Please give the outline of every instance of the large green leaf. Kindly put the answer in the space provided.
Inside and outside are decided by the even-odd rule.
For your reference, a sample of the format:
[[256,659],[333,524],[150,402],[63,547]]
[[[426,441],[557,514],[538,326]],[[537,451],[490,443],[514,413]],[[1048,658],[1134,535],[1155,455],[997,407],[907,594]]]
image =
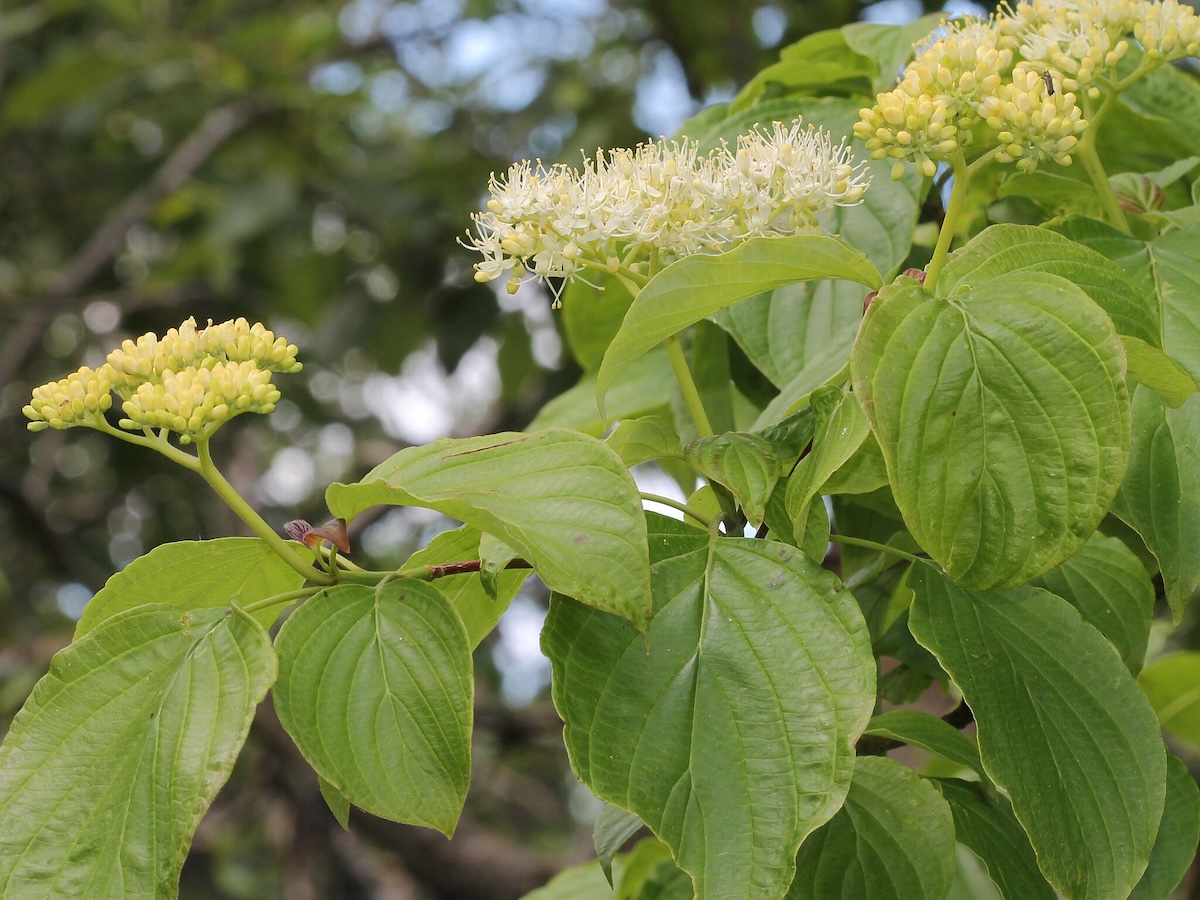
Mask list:
[[1135,388],[1132,407],[1134,439],[1127,474],[1113,505],[1113,512],[1138,533],[1159,562],[1167,598],[1176,622],[1180,621],[1187,603],[1200,581],[1200,469],[1196,463],[1200,456],[1200,396],[1194,396],[1178,409],[1167,409],[1159,397],[1144,387]]
[[952,809],[957,840],[977,855],[1004,897],[1014,900],[1054,900],[1058,895],[1039,871],[1036,857],[1028,838],[1005,800],[984,789],[983,785],[955,779],[940,779],[935,782]]
[[[1071,216],[1044,227],[1060,233],[1074,241],[1091,248],[1118,265],[1135,286],[1142,303],[1150,307],[1154,312],[1155,319],[1161,322],[1161,304],[1158,297],[1155,269],[1156,265],[1152,259],[1147,243],[1100,221],[1082,216]],[[1162,346],[1161,335],[1158,341],[1150,342],[1155,346]]]
[[838,239],[819,235],[753,238],[720,255],[691,255],[675,262],[656,275],[638,294],[606,353],[597,375],[597,403],[604,409],[605,396],[621,372],[668,337],[734,303],[785,284],[828,278],[854,281],[874,288],[879,286],[879,274],[863,254]]
[[1095,627],[1113,644],[1131,672],[1135,674],[1140,670],[1148,641],[1155,597],[1154,587],[1147,572],[1133,552],[1120,539],[1094,534],[1080,551],[1034,581],[1034,586],[1041,587],[1068,601],[1079,610],[1085,621]]
[[1075,552],[1099,524],[1119,486],[1127,462],[1130,428],[1123,348],[1107,317],[1083,292],[1060,276],[1033,271],[997,276],[938,300],[909,278],[883,290],[868,312],[851,358],[854,385],[884,455],[895,499],[913,536],[958,584],[982,590],[1023,584]]
[[275,642],[280,661],[280,676],[274,691],[275,706],[282,724],[316,772],[357,807],[388,819],[436,828],[449,836],[454,831],[469,784],[473,686],[471,652],[464,626],[447,599],[432,585],[405,579],[377,588],[340,584],[304,602],[284,623]]
[[548,587],[626,617],[643,627],[651,607],[645,525],[638,488],[618,456],[603,442],[569,430],[551,429],[535,433],[506,433],[458,440],[443,439],[426,446],[405,449],[370,471],[358,485],[332,484],[325,495],[331,512],[348,520],[374,504],[407,504],[432,508],[496,536],[530,562]]
[[1129,900],[1166,900],[1181,881],[1193,862],[1200,836],[1200,790],[1186,766],[1174,756],[1168,756],[1167,788],[1164,811],[1158,837],[1152,850],[1148,867],[1141,880],[1129,896]]
[[1200,750],[1200,652],[1182,652],[1166,656],[1154,662],[1142,671],[1139,681],[1156,713],[1163,730],[1172,736]]
[[[487,634],[491,632],[531,573],[528,569],[506,569],[499,575],[496,596],[492,597],[484,588],[480,573],[467,573],[437,578],[436,586],[454,606],[466,629],[471,647],[476,647]],[[480,531],[470,525],[439,533],[426,547],[412,555],[401,568],[409,568],[421,565],[434,565],[479,559],[480,555]]]
[[870,717],[876,672],[865,625],[854,599],[832,575],[807,561],[797,549],[771,541],[715,537],[672,520],[651,515],[655,612],[647,639],[621,620],[556,595],[543,632],[543,646],[553,665],[553,699],[566,724],[565,739],[575,772],[600,798],[637,813],[672,850],[676,862],[694,878],[698,896],[763,900],[782,897],[792,880],[797,847],[805,836],[832,816],[844,799],[854,767],[853,743]]
[[212,609],[189,611],[154,603],[117,614],[59,653],[14,721],[0,751],[0,895],[11,900],[78,897],[93,900],[173,896],[193,832],[229,773],[246,737],[255,708],[276,676],[276,659],[264,628],[242,612]]
[[[206,541],[186,541],[160,545],[116,573],[88,603],[76,627],[76,640],[116,614],[144,604],[163,603],[180,609],[227,608],[232,603],[243,605],[275,595],[297,590],[304,585],[304,578],[292,569],[260,539],[232,537]],[[259,610],[251,615],[265,627],[269,627],[279,615],[280,605]]]
[[1166,774],[1165,754],[1152,708],[1110,644],[1065,601],[1041,589],[1025,587],[1003,592],[973,592],[957,587],[928,566],[914,567],[908,582],[915,595],[908,622],[915,638],[933,653],[961,690],[976,718],[982,762],[992,781],[1009,795],[1016,815],[1030,838],[1044,876],[1070,900],[1124,897],[1138,881],[1146,866],[1162,813]]
[[1004,224],[990,227],[951,256],[938,281],[936,291],[939,296],[950,297],[960,290],[977,289],[998,276],[1014,273],[1046,272],[1067,279],[1091,297],[1111,318],[1117,332],[1139,338],[1156,347],[1162,346],[1157,306],[1136,289],[1121,268],[1102,254],[1053,231],[1032,226]]
[[854,776],[844,807],[800,848],[795,879],[787,900],[943,900],[950,888],[955,871],[955,838],[952,812],[936,788],[910,770],[890,760],[876,757],[861,757],[856,764]]

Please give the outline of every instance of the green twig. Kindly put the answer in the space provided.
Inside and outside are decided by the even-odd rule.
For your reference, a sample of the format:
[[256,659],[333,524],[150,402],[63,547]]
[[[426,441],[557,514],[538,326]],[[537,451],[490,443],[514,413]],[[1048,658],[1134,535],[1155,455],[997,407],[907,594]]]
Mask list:
[[1076,152],[1100,200],[1106,216],[1110,224],[1128,234],[1130,229],[1125,210],[1120,204],[1113,189],[1098,153],[1096,144],[1100,126],[1114,105],[1117,96],[1115,92],[1107,95],[1097,111],[1088,117],[1088,125],[1082,139],[1077,143]]
[[293,547],[277,534],[241,496],[218,470],[212,460],[207,439],[197,441],[198,459],[199,463],[197,471],[217,494],[251,529],[262,540],[291,567],[308,580],[318,584],[329,585],[335,583],[335,577],[314,567],[311,562],[300,556]]
[[709,518],[698,513],[684,503],[672,499],[668,497],[646,492],[640,492],[640,497],[644,500],[661,504],[672,508],[682,512],[689,517],[702,524],[706,528],[710,526],[711,522]]
[[957,151],[949,160],[954,173],[954,181],[933,255],[926,269],[925,288],[932,292],[945,264],[956,229],[958,221],[971,181],[971,172],[961,151]]
[[288,604],[305,599],[325,589],[324,587],[308,587],[267,597],[241,607],[242,612],[251,613],[277,605]]
[[703,406],[699,393],[691,374],[684,351],[677,335],[670,335],[664,342],[673,370],[699,437],[711,436],[714,432]]
[[914,563],[929,561],[922,558],[888,545],[865,539],[836,534],[831,534],[829,538],[831,542],[860,547],[896,556]]

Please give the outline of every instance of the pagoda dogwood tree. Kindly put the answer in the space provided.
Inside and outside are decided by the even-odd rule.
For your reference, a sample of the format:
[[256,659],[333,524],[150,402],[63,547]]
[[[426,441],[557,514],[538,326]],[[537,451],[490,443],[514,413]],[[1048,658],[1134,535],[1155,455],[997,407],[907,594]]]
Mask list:
[[[213,431],[242,412],[270,413],[280,395],[273,376],[297,370],[297,348],[257,323],[185,324],[123,344],[104,363],[36,389],[26,411],[32,429],[87,427],[165,455],[204,480],[258,535],[162,545],[114,576],[86,607],[73,643],[56,657],[0,746],[0,890],[9,898],[172,896],[196,824],[233,767],[256,705],[267,693],[339,817],[350,807],[452,834],[469,787],[474,650],[532,570],[553,592],[542,638],[573,771],[606,805],[596,827],[597,862],[561,874],[537,898],[946,898],[967,864],[1004,898],[1167,898],[1190,866],[1200,833],[1200,791],[1161,733],[1196,744],[1200,665],[1193,654],[1148,650],[1157,608],[1163,634],[1180,622],[1200,580],[1200,82],[1179,63],[1200,50],[1200,18],[1174,0],[1033,1],[985,20],[853,26],[804,38],[726,104],[703,111],[679,138],[601,152],[577,166],[520,163],[496,178],[467,238],[479,281],[549,280],[584,377],[522,432],[441,441],[400,451],[354,483],[329,486],[330,524],[273,532],[222,476],[209,450]],[[424,506],[461,521],[396,571],[369,571],[353,561],[345,524],[377,504]],[[648,512],[630,467],[653,461],[682,487],[677,519]],[[914,707],[932,685],[962,703],[941,718]],[[917,770],[885,756],[906,744],[935,758]]]

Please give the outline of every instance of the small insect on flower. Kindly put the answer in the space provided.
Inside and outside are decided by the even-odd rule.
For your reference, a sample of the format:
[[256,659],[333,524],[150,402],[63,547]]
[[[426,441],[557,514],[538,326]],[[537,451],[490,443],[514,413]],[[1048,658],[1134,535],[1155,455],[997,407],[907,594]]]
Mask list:
[[1042,71],[1042,78],[1046,88],[1047,95],[1053,97],[1056,92],[1052,74],[1047,70]]

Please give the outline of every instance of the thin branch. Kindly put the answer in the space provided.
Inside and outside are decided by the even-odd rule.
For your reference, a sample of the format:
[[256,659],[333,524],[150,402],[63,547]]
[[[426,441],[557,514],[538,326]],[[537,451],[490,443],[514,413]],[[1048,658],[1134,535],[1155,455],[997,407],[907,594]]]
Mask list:
[[148,215],[160,201],[175,191],[200,168],[223,143],[261,113],[264,108],[257,100],[242,98],[211,111],[162,164],[149,180],[128,196],[122,204],[113,210],[54,280],[39,302],[32,304],[28,313],[0,347],[0,385],[9,384],[29,360],[46,328],[56,315],[64,311],[116,252],[129,229]]

